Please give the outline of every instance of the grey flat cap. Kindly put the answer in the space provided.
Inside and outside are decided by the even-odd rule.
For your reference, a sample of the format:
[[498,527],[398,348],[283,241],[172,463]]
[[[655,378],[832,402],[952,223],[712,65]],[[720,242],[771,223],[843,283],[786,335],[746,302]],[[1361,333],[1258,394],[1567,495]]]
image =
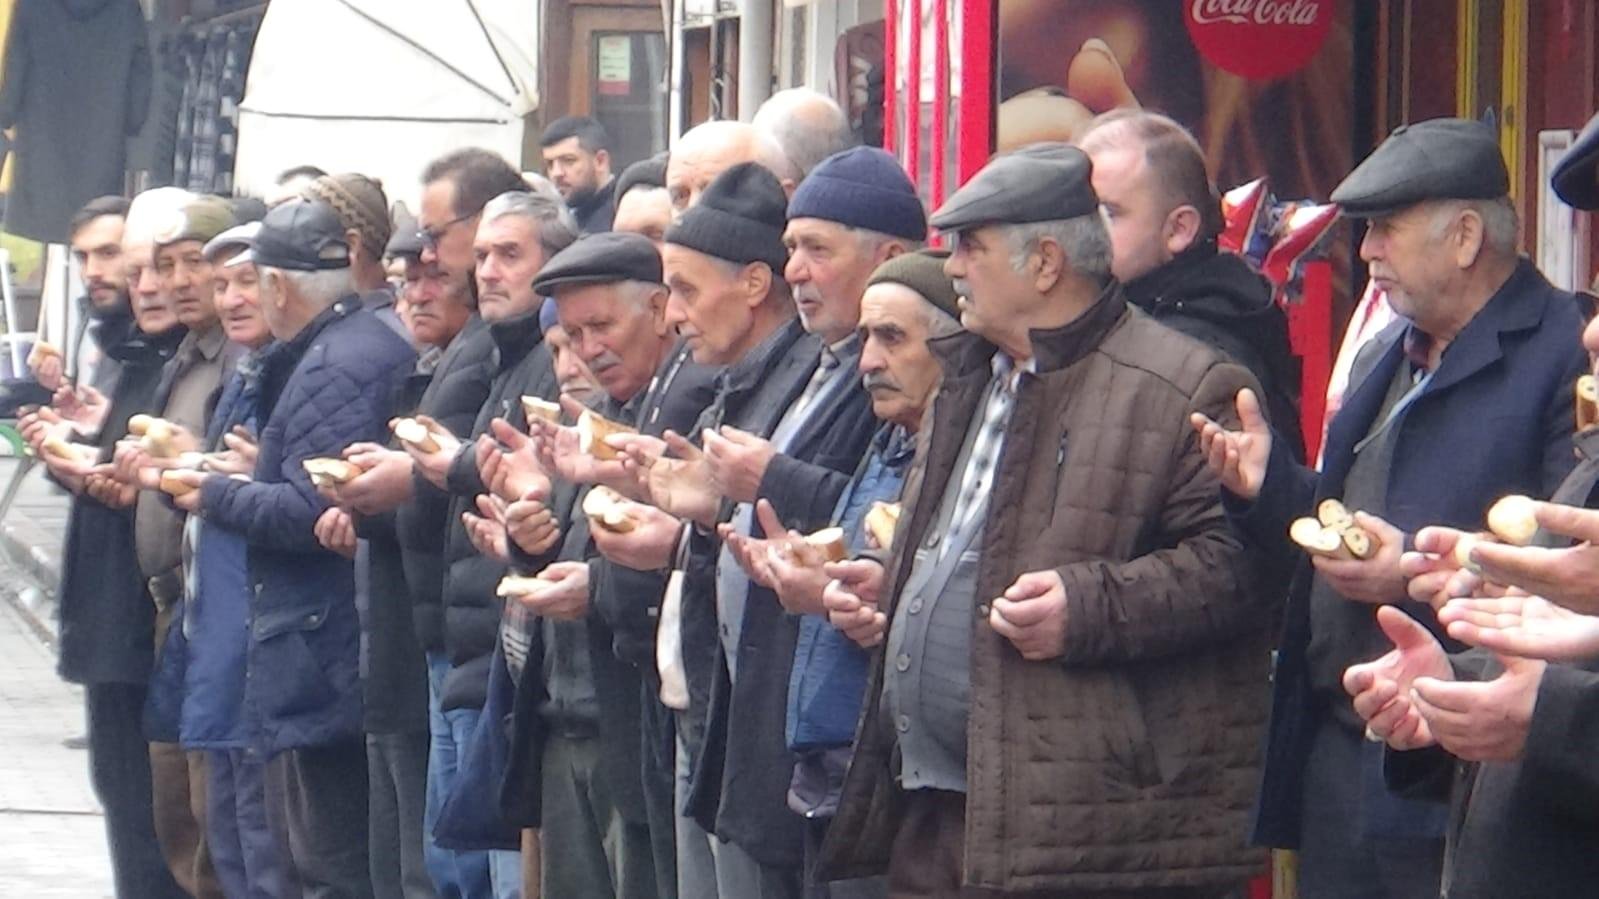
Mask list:
[[1075,147],[1061,143],[1036,143],[994,158],[946,201],[929,219],[930,226],[943,231],[955,231],[987,224],[1018,224],[1069,219],[1096,212],[1100,203],[1090,183],[1091,164],[1087,155]]
[[641,235],[624,232],[604,232],[584,236],[557,253],[545,264],[531,286],[542,296],[553,296],[556,289],[561,287],[630,281],[658,284],[663,282],[661,257],[653,242]]
[[1492,128],[1477,121],[1455,118],[1439,118],[1399,127],[1345,178],[1329,197],[1350,217],[1373,218],[1389,215],[1422,201],[1450,199],[1495,199],[1509,194],[1509,176]]

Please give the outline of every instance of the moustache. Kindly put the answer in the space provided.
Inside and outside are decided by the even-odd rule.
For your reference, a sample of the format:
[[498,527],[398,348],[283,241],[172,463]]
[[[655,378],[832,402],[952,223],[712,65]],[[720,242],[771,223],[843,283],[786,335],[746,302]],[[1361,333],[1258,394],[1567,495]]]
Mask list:
[[812,285],[808,284],[803,284],[792,288],[792,296],[796,303],[803,302],[822,303],[822,298],[818,289]]
[[622,360],[618,354],[613,351],[607,350],[586,363],[591,371],[597,373],[621,364]]
[[901,390],[900,386],[885,372],[874,371],[863,376],[862,382],[865,390],[869,392],[877,390],[889,390],[897,392]]

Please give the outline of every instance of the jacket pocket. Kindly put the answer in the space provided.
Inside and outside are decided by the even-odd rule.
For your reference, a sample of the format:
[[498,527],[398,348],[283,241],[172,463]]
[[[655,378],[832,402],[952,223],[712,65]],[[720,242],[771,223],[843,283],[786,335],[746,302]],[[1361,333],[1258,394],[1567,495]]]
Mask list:
[[1110,724],[1108,733],[1111,758],[1112,776],[1122,782],[1139,789],[1145,789],[1162,784],[1163,778],[1156,752],[1146,723],[1143,706],[1137,692],[1125,677],[1117,675],[1107,675],[1110,680],[1110,691],[1113,701],[1112,707],[1119,712]]
[[250,667],[259,709],[269,718],[287,717],[325,707],[338,699],[338,692],[310,644],[310,635],[320,629],[327,618],[328,609],[325,601],[314,606],[274,610],[260,614],[253,628],[255,640]]

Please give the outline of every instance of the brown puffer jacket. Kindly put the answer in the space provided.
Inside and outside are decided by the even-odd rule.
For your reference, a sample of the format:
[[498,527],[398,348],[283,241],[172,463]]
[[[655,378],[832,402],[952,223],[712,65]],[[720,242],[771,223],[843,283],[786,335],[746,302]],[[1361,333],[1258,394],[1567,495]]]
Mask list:
[[[1086,314],[1062,329],[1032,333],[1037,372],[1020,383],[983,534],[971,663],[965,878],[970,887],[1074,893],[1239,883],[1262,869],[1264,854],[1246,845],[1268,702],[1268,617],[1257,590],[1249,589],[1246,558],[1219,505],[1218,484],[1206,468],[1188,417],[1193,411],[1232,421],[1233,398],[1240,387],[1258,388],[1246,370],[1128,306],[1113,285]],[[993,345],[962,333],[937,342],[946,377],[906,486],[906,515],[895,538],[884,602],[891,605],[925,537],[989,378]],[[856,754],[823,854],[827,872],[835,878],[881,872],[886,866],[901,800],[888,765],[894,738],[879,726],[883,657],[878,651]],[[986,624],[986,597],[998,596],[1022,573],[1049,568],[1062,574],[1068,599],[1066,652],[1051,662],[1029,662]]]

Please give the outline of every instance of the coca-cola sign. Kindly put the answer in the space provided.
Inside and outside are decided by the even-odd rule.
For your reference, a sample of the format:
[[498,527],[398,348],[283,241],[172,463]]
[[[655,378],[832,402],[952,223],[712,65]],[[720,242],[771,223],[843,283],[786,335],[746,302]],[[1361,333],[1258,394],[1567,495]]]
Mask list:
[[1196,47],[1204,58],[1224,70],[1251,80],[1276,79],[1295,72],[1307,65],[1326,40],[1335,12],[1336,0],[1184,0],[1185,24]]

